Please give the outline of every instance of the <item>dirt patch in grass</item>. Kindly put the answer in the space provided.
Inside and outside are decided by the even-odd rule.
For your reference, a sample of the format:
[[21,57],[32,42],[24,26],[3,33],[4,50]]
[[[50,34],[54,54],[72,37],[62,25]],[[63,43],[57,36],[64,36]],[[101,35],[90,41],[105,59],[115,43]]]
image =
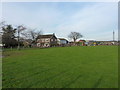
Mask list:
[[3,52],[2,55],[3,58],[6,57],[14,56],[13,57],[24,55],[24,53],[22,52]]

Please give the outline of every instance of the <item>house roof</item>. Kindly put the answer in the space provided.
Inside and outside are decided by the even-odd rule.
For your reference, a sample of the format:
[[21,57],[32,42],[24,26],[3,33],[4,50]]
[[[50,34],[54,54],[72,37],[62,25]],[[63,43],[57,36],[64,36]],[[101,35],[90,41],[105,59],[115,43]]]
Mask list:
[[85,42],[85,40],[79,40],[79,42]]
[[50,38],[56,35],[52,34],[48,34],[46,35],[40,35],[36,38]]
[[57,38],[60,40],[67,40],[64,38]]

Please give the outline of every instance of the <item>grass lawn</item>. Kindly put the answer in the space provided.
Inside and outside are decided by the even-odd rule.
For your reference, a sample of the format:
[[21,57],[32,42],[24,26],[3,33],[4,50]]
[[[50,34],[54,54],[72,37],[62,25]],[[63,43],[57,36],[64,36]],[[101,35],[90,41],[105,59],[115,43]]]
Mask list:
[[3,88],[117,88],[118,86],[118,47],[116,46],[87,46],[89,47],[83,46],[85,47],[58,47],[41,49],[37,48],[38,49],[29,49],[17,51],[17,50],[10,51],[6,51],[3,53],[5,56],[3,59]]

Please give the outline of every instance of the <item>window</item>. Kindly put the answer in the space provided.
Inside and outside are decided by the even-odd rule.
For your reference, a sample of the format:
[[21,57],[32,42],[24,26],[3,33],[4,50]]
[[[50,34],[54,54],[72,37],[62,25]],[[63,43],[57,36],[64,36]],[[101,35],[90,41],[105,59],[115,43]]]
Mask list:
[[53,39],[50,40],[53,41]]
[[45,41],[48,42],[50,40],[46,39]]
[[40,40],[43,42],[44,42],[44,39]]
[[37,43],[37,46],[40,46],[40,43]]
[[41,40],[39,39],[36,41],[39,42]]

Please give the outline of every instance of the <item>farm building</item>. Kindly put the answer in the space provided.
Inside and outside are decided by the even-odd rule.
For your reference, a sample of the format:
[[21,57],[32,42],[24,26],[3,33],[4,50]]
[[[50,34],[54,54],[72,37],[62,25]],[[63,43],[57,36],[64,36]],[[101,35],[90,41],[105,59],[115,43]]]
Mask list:
[[45,35],[39,35],[37,38],[37,47],[50,47],[58,45],[57,44],[57,36],[56,38],[55,34],[49,34]]
[[118,41],[98,41],[90,40],[92,41],[87,41],[89,46],[102,45],[118,45]]
[[79,40],[80,47],[81,46],[85,46],[85,42],[87,41],[84,40]]
[[97,45],[118,45],[118,41],[97,41],[95,42],[99,44]]
[[64,38],[58,38],[57,41],[58,45],[64,45],[68,44],[68,40],[67,40]]

